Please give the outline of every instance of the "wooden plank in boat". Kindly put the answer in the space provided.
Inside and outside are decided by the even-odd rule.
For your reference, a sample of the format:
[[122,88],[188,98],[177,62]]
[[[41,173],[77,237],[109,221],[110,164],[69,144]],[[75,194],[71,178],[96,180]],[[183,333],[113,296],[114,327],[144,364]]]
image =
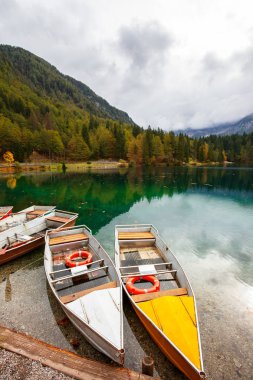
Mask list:
[[124,256],[133,256],[137,254],[138,254],[138,256],[139,260],[144,259],[150,259],[150,260],[159,258],[160,256],[159,252],[157,248],[153,246],[149,247],[128,247],[120,249],[120,252],[122,256],[123,261],[124,260]]
[[42,210],[36,209],[38,210],[34,210],[27,212],[27,214],[42,215],[48,211],[46,210]]
[[65,223],[69,221],[70,219],[68,218],[56,216],[49,216],[45,218],[50,221],[62,222]]
[[0,347],[33,360],[37,361],[62,373],[76,379],[83,380],[105,380],[109,379],[120,380],[155,380],[155,379],[131,370],[132,369],[102,363],[76,354],[51,345],[21,333],[17,333],[16,331],[0,326]]
[[133,295],[132,298],[136,303],[141,302],[147,301],[164,296],[178,296],[187,295],[188,293],[186,288],[174,288],[176,289],[171,289],[162,291],[144,294],[137,295]]
[[119,232],[118,236],[119,240],[132,240],[139,239],[137,240],[144,239],[153,239],[155,238],[153,234],[150,232]]
[[60,297],[61,303],[62,301],[65,305],[66,304],[75,300],[79,298],[92,292],[97,290],[101,290],[106,289],[113,288],[117,287],[116,281],[112,281],[114,282],[111,282],[97,286],[92,288],[77,292],[73,294]]
[[77,234],[67,235],[50,238],[49,244],[52,245],[60,244],[65,243],[73,242],[77,241],[84,240],[88,239],[88,236],[83,233],[81,233]]

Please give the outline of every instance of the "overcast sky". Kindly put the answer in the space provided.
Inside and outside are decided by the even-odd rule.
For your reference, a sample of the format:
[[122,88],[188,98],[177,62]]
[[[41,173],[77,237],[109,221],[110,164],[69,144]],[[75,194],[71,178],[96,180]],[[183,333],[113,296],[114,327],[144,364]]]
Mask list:
[[203,127],[226,121],[236,120],[253,112],[253,0],[82,0],[0,0],[0,43],[23,47],[50,62],[62,72],[82,81],[113,105],[125,111],[140,125],[145,126],[160,127],[167,130],[188,127]]

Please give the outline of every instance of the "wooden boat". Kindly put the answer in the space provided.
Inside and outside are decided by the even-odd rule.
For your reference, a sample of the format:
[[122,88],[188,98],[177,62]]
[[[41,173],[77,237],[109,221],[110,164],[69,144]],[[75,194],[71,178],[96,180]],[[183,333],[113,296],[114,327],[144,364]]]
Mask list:
[[[53,293],[67,316],[73,324],[95,348],[108,356],[117,363],[122,364],[124,360],[123,337],[122,289],[119,277],[113,263],[107,253],[93,235],[89,228],[85,226],[72,227],[56,232],[47,231],[46,240],[44,262],[47,279]],[[71,255],[78,256],[77,261],[71,259],[72,267],[68,266]],[[89,260],[84,260],[80,266],[80,255],[87,257],[89,256]]]
[[0,220],[2,220],[8,217],[12,212],[13,206],[7,206],[5,207],[0,207]]
[[9,215],[9,216],[2,220],[0,220],[0,233],[8,229],[18,226],[18,225],[26,222],[36,218],[42,216],[55,209],[55,206],[35,206],[35,205],[23,210],[22,210],[17,213],[13,213]]
[[36,217],[44,215],[45,213],[54,209],[55,209],[55,206],[47,206],[37,205],[33,205],[26,208],[18,212],[20,213],[24,213],[28,215],[32,218],[32,217]]
[[[171,362],[176,366],[191,380],[205,379],[202,356],[196,304],[194,295],[189,282],[182,268],[173,254],[161,238],[157,230],[151,225],[127,225],[115,227],[115,264],[121,278],[123,287],[135,311],[143,324],[155,342]],[[150,289],[150,282],[154,284]]]
[[44,244],[45,233],[49,229],[56,229],[75,225],[78,214],[59,210],[53,210],[42,217],[36,218],[5,231],[0,234],[0,265],[1,265],[27,253],[35,249]]

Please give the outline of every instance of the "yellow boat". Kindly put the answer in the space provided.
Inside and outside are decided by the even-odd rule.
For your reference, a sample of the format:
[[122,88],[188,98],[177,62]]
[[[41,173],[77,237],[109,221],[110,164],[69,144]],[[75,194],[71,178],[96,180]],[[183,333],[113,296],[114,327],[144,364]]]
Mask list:
[[122,282],[123,287],[141,321],[155,342],[171,362],[176,366],[191,380],[205,379],[202,356],[200,337],[195,298],[189,282],[182,268],[173,254],[161,238],[156,228],[151,225],[124,225],[115,227],[115,263]]

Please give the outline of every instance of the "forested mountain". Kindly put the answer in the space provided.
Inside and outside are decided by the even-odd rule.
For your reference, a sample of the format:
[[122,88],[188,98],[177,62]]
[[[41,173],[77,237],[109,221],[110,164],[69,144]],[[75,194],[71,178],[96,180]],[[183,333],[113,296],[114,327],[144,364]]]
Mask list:
[[0,158],[8,151],[12,152],[16,161],[22,161],[31,159],[31,154],[37,152],[44,157],[61,161],[80,161],[102,159],[124,159],[133,164],[140,164],[151,165],[159,163],[164,163],[168,165],[179,165],[183,163],[218,162],[231,161],[242,164],[253,164],[253,133],[240,135],[202,137],[195,139],[181,133],[177,136],[172,132],[149,128],[145,130],[134,124],[127,114],[111,106],[85,85],[61,73],[47,62],[23,49],[0,45]]
[[196,129],[189,128],[177,131],[174,133],[178,134],[182,133],[187,135],[190,137],[201,137],[213,135],[218,135],[222,136],[235,134],[239,134],[241,135],[245,133],[249,133],[253,132],[253,114],[251,114],[243,118],[238,121],[230,123],[225,123],[221,124],[211,127]]
[[[115,138],[118,138],[121,146],[120,136],[128,132],[135,135],[142,130],[131,119],[128,114],[113,107],[105,100],[94,93],[90,88],[70,77],[62,74],[54,67],[42,59],[21,48],[12,47],[7,45],[0,45],[0,156],[7,150],[12,151],[16,160],[22,161],[28,158],[34,150],[51,158],[60,157],[64,159],[79,160],[114,157],[120,158],[118,147],[115,152]],[[124,149],[120,148],[124,155]],[[113,129],[113,133],[108,131]]]
[[[58,101],[71,102],[82,109],[91,113],[96,116],[118,120],[127,123],[133,124],[133,122],[126,112],[121,111],[111,105],[104,99],[95,94],[88,86],[66,75],[61,74],[56,68],[44,60],[29,52],[21,48],[4,45],[0,45],[0,66],[1,74],[6,73],[5,77],[8,81],[9,78],[18,80],[26,84],[36,93],[43,97]],[[25,115],[29,112],[26,108]]]

